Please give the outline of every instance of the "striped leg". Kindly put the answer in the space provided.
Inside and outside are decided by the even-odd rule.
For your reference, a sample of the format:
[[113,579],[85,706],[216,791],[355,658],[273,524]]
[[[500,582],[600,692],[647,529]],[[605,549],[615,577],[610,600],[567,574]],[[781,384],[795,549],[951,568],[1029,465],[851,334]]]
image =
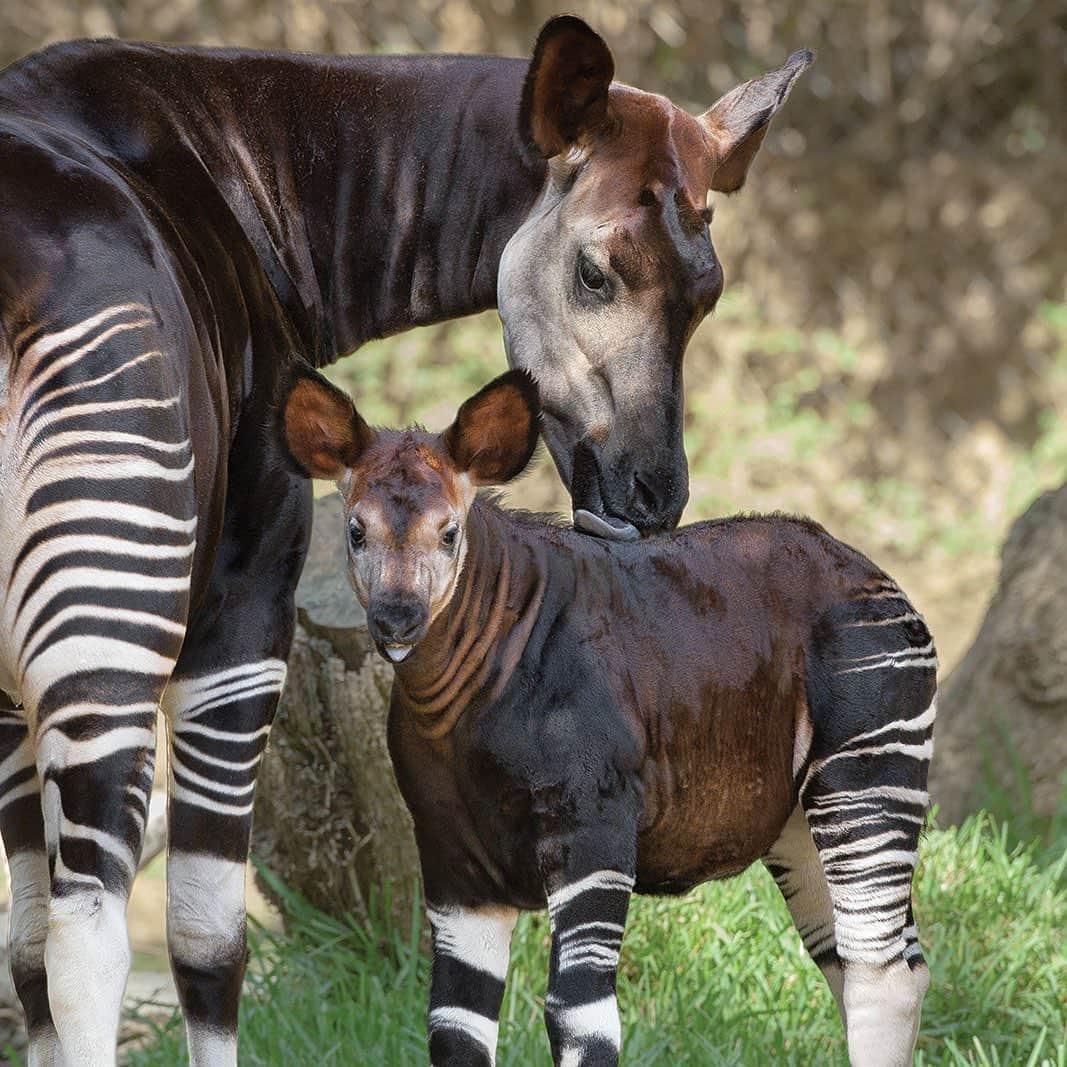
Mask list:
[[[64,1063],[88,1067],[114,1063],[119,1014],[130,959],[124,910],[142,844],[153,765],[157,706],[184,637],[196,524],[192,446],[185,429],[181,390],[157,316],[149,303],[115,303],[71,324],[56,305],[13,342],[7,427],[3,438],[0,552],[5,580],[0,630],[6,686],[20,694],[33,743],[51,882],[44,956],[49,1007]],[[40,886],[40,861],[32,848],[18,877],[27,885]],[[89,285],[111,285],[106,256],[118,250],[93,247],[99,265]],[[26,905],[34,933],[41,908],[35,889]],[[130,249],[130,264],[144,251]]]
[[30,1067],[59,1067],[58,1046],[49,1006],[45,962],[45,945],[48,925],[49,873],[45,849],[39,784],[33,751],[23,713],[4,701],[5,706],[0,710],[0,826],[8,859],[12,898],[9,941],[11,973],[25,1015],[29,1044]]
[[548,896],[552,935],[549,984],[546,1000],[545,1016],[555,1063],[561,1067],[614,1067],[618,1062],[621,1044],[621,1030],[616,998],[617,967],[628,907],[634,884],[633,873],[604,867],[560,883]]
[[518,914],[514,908],[491,905],[469,908],[451,905],[427,908],[433,934],[433,962],[428,1025],[431,1064],[435,1067],[490,1067],[495,1063],[499,1015],[509,960],[511,938]]
[[[158,692],[145,691],[143,677],[113,677],[121,672],[95,672],[51,686],[42,703],[49,713],[38,712],[43,724],[36,760],[43,785],[44,830],[52,876],[45,962],[51,1008],[65,1063],[114,1064],[120,1009],[130,962],[125,910],[140,854],[152,782]],[[106,711],[97,704],[101,691],[113,690]],[[129,686],[124,701],[116,690],[117,686]]]
[[824,976],[845,1021],[843,972],[837,950],[834,913],[824,870],[802,808],[798,803],[779,837],[763,860],[780,889],[805,948]]
[[911,912],[911,893],[920,835],[928,805],[927,778],[935,716],[936,654],[926,626],[895,585],[887,579],[837,607],[812,658],[812,680],[807,694],[814,734],[799,796],[822,864],[833,910],[836,947],[844,975],[842,996],[850,1058],[854,1067],[904,1067],[911,1063],[929,977]]
[[256,776],[285,677],[286,666],[283,660],[271,658],[173,679],[165,698],[170,740],[168,890],[168,943],[174,975],[186,1020],[192,1067],[219,1067],[236,1064],[238,1007],[246,960],[245,878]]

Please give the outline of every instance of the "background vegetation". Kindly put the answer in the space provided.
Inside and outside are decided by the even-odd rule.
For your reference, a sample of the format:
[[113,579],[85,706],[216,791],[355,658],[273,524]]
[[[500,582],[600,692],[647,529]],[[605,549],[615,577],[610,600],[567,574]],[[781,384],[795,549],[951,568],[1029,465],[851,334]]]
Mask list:
[[[703,888],[679,900],[634,899],[619,973],[625,1061],[631,1067],[765,1067],[770,1063],[801,1067],[847,1065],[843,1034],[831,996],[815,966],[806,957],[771,877],[755,867],[736,880]],[[1007,830],[981,815],[957,829],[928,833],[917,881],[916,916],[929,952],[932,976],[917,1059],[918,1067],[1067,1065],[1063,993],[1067,985],[1067,961],[1061,943],[1067,920],[1064,843],[1012,847]],[[429,962],[421,947],[422,916],[416,912],[408,930],[348,923],[324,915],[289,895],[287,935],[260,931],[255,938],[255,970],[243,1005],[244,1061],[250,1064],[368,1064],[407,1067],[426,1062],[424,1018]],[[499,1059],[501,1067],[551,1067],[548,1044],[541,1020],[548,956],[548,925],[544,915],[528,915],[519,920],[502,1017]],[[154,1032],[153,1045],[130,1061],[138,1067],[174,1067],[185,1062],[181,1023],[175,1016]]]
[[[619,77],[701,110],[737,81],[779,63],[795,46],[812,46],[819,57],[772,131],[745,191],[718,205],[713,234],[729,280],[720,308],[695,336],[687,357],[687,444],[693,475],[690,519],[744,508],[805,511],[888,567],[925,611],[948,669],[969,644],[997,577],[997,550],[1011,521],[1037,494],[1067,478],[1067,149],[1062,111],[1067,92],[1067,0],[743,0],[583,0],[566,6],[590,18],[614,46]],[[926,839],[915,904],[933,977],[920,1044],[921,1064],[1067,1065],[1065,816],[1030,818],[1025,773],[989,789],[999,821],[979,815],[958,829],[934,829]],[[676,901],[635,903],[620,989],[629,1064],[833,1064],[845,1062],[840,1029],[816,969],[805,959],[769,877],[757,870]],[[399,1065],[424,1062],[423,1025],[427,967],[418,915],[407,930],[326,918],[289,895],[286,934],[271,924],[258,930],[244,1018],[244,1061],[250,1064],[358,1063]],[[547,0],[183,0],[5,0],[0,7],[0,64],[55,39],[87,35],[344,51],[432,49],[526,53],[540,23],[559,6]],[[373,421],[445,424],[461,399],[504,366],[496,317],[488,315],[370,344],[333,370]],[[520,927],[502,1027],[502,1065],[546,1064],[548,1047],[539,1023],[547,953],[545,920],[529,916]],[[181,1063],[179,1022],[148,1006],[140,1014],[148,1044],[129,1056],[143,1066]],[[513,500],[534,509],[565,506],[555,475],[544,461],[512,490]],[[160,928],[137,916],[142,961],[161,963]],[[159,915],[159,870],[139,890]]]

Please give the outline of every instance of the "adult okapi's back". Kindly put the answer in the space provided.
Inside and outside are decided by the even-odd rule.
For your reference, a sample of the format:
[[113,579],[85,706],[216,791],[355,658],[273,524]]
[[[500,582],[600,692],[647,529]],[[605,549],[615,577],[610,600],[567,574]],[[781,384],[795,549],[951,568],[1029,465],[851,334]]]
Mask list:
[[13,887],[12,966],[30,1030],[30,1063],[110,1064],[128,961],[123,909],[140,851],[154,752],[155,709],[162,703],[169,729],[168,941],[195,1065],[235,1062],[237,1003],[245,961],[243,884],[256,772],[282,685],[310,519],[310,486],[279,440],[279,391],[297,357],[321,366],[372,337],[493,306],[499,290],[510,358],[543,376],[551,448],[584,525],[607,536],[629,536],[676,524],[686,496],[680,365],[686,341],[723,286],[702,208],[709,189],[737,189],[774,113],[811,56],[740,86],[698,119],[660,98],[615,84],[608,46],[577,18],[548,23],[529,62],[481,57],[320,57],[102,42],[59,44],[0,72],[0,382],[0,690],[0,827],[9,853]]

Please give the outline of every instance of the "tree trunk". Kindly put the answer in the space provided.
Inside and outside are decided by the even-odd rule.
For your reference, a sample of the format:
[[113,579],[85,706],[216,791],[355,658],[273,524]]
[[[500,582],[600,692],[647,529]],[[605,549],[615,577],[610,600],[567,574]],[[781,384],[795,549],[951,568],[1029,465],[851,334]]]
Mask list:
[[340,498],[333,495],[316,500],[311,550],[297,593],[298,625],[290,657],[288,680],[259,779],[252,837],[252,854],[319,908],[335,915],[350,912],[365,920],[372,898],[386,900],[395,919],[406,921],[418,883],[418,859],[410,817],[397,788],[387,748],[385,731],[393,669],[377,656],[367,634],[362,610],[346,579]]
[[1051,815],[1062,793],[1067,762],[1067,489],[1066,485],[1039,498],[1015,523],[1002,550],[1002,567],[999,585],[973,647],[943,685],[939,701],[931,779],[932,799],[940,805],[942,822],[956,822],[981,803],[990,783],[1008,791],[1017,790],[1020,769],[1027,774],[1035,813]]

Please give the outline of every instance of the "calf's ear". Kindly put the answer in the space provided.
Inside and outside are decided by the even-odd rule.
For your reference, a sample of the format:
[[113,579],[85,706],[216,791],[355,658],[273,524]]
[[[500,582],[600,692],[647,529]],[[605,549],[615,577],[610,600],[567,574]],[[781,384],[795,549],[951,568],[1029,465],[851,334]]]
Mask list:
[[283,433],[289,451],[299,466],[313,478],[337,480],[358,461],[359,457],[373,441],[374,432],[357,412],[351,399],[310,367],[298,366],[293,371],[283,411]]
[[746,178],[749,167],[763,141],[772,118],[785,101],[794,83],[814,60],[813,52],[800,50],[793,53],[781,68],[764,74],[738,86],[726,94],[700,117],[709,141],[711,188],[717,192],[732,193],[741,188]]
[[614,74],[613,57],[604,40],[582,20],[566,14],[549,20],[539,34],[524,85],[519,119],[520,133],[525,143],[534,147],[542,156],[549,158],[565,152],[603,124],[608,111],[608,90]]
[[442,434],[442,442],[459,471],[467,473],[475,485],[499,485],[522,473],[536,449],[540,426],[540,404],[536,383],[527,371],[515,368],[495,379],[462,405],[453,424]]

